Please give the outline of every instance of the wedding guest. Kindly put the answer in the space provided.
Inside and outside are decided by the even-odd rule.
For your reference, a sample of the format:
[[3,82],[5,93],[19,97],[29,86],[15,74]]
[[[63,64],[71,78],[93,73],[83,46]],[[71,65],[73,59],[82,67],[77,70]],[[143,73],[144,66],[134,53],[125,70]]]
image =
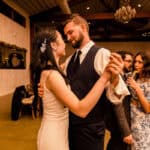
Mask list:
[[127,80],[127,84],[128,84],[131,90],[131,96],[132,94],[131,103],[131,130],[134,140],[134,144],[132,148],[132,149],[141,150],[149,150],[150,138],[150,60],[148,56],[143,52],[138,52],[140,53],[137,53],[134,59],[134,66],[133,70],[134,70],[133,76],[128,78]]
[[[130,113],[130,100],[131,96],[129,95],[127,96],[126,96],[121,104],[117,105],[112,107],[113,104],[107,102],[107,108],[110,110],[106,112],[106,128],[109,130],[110,134],[110,138],[107,145],[107,150],[130,150],[131,148],[131,144],[133,143],[133,139],[131,134],[130,125],[131,120]],[[118,54],[120,54],[123,60],[124,65],[123,69],[121,73],[122,77],[126,80],[128,75],[131,75],[132,73],[133,54],[127,51],[117,51]],[[123,115],[125,112],[125,119],[123,117],[119,116],[117,116],[117,114],[115,111],[115,109],[111,109],[114,107],[118,107],[120,113],[121,111]],[[125,120],[126,118],[126,121],[123,120]]]

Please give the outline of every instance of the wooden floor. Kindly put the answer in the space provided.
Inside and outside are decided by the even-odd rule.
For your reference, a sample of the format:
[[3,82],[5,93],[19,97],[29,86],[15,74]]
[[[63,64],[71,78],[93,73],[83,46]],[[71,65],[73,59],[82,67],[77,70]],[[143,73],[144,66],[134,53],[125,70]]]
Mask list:
[[[10,117],[12,95],[8,95],[4,97],[0,97],[0,149],[3,150],[37,150],[36,145],[38,129],[39,129],[41,121],[41,118],[38,118],[34,120],[32,118],[32,114],[22,114],[21,118],[20,119],[16,121],[12,121]],[[110,132],[106,131],[105,142],[105,148],[107,143],[109,137],[109,133]]]
[[34,150],[38,149],[36,147],[37,135],[41,120],[41,118],[38,118],[34,120],[32,118],[32,114],[22,114],[21,118],[20,119],[16,121],[12,121],[10,116],[11,108],[11,103],[12,95],[8,95],[4,97],[0,97],[0,149],[3,150]]

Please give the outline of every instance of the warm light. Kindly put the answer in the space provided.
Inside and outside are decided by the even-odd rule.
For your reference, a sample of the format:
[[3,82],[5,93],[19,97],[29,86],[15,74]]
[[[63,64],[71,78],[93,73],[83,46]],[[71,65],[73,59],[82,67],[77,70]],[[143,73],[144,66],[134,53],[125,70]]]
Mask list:
[[88,10],[90,10],[90,7],[88,6],[85,8]]
[[131,8],[131,6],[129,5],[125,6],[123,6],[117,10],[116,11],[114,15],[116,20],[120,22],[126,24],[124,23],[128,23],[131,19],[135,17],[136,13],[136,12],[135,8]]
[[140,8],[142,7],[141,4],[136,5]]

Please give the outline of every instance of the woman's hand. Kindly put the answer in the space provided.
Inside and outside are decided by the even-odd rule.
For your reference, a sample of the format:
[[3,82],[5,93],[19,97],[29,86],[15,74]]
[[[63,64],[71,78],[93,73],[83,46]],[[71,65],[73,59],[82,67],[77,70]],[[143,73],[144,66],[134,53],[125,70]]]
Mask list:
[[42,87],[41,83],[38,83],[38,96],[41,97],[43,96],[44,92],[43,85]]
[[133,77],[128,77],[126,81],[127,85],[134,89],[135,91],[138,87],[139,89],[139,86],[135,80],[134,81]]

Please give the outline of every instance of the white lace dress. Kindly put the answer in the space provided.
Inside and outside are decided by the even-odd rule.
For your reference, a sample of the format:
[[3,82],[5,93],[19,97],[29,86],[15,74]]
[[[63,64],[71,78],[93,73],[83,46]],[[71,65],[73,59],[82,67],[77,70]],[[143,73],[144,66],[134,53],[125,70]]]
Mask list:
[[37,144],[38,150],[69,150],[68,141],[68,109],[59,101],[57,99],[53,94],[54,93],[50,92],[44,85],[44,89],[43,106],[43,118],[41,124],[41,126],[39,130]]

